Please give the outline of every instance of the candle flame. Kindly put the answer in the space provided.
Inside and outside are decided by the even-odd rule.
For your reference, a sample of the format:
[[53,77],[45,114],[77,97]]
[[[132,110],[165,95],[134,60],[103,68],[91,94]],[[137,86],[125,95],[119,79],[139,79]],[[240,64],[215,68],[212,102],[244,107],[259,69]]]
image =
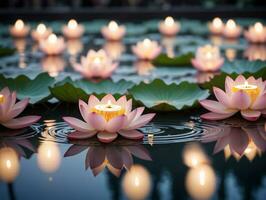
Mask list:
[[174,19],[170,16],[169,16],[165,18],[165,25],[168,26],[173,26],[174,22]]
[[254,27],[256,32],[262,32],[263,31],[263,27],[262,23],[258,22],[256,23],[255,23]]
[[212,21],[214,27],[219,28],[223,25],[223,23],[221,19],[217,17],[213,19],[213,23]]
[[147,39],[144,39],[143,43],[145,47],[149,47],[151,43],[151,40],[146,38]]
[[6,160],[6,165],[7,169],[10,169],[12,166],[12,164],[10,160],[8,160],[10,159]]
[[109,30],[112,31],[116,31],[118,28],[118,24],[114,21],[110,21],[108,25]]
[[43,24],[39,24],[37,27],[37,32],[41,34],[45,33],[46,30],[46,26]]
[[73,29],[75,29],[77,26],[78,25],[76,20],[72,19],[70,20],[69,20],[68,24],[68,28]]
[[230,29],[232,29],[236,28],[236,24],[234,20],[230,19],[229,19],[226,24],[226,27]]
[[15,23],[15,28],[20,30],[24,28],[24,22],[20,19],[18,19]]
[[0,104],[4,102],[4,95],[0,94]]
[[54,34],[50,34],[48,38],[48,42],[51,43],[55,43],[57,40],[57,36]]
[[100,64],[101,63],[101,59],[99,57],[95,57],[93,61],[94,64]]

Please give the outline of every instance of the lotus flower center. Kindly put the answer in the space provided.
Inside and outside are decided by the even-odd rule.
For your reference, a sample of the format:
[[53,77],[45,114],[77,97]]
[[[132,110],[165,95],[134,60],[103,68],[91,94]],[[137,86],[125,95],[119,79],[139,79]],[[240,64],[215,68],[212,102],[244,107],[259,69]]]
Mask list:
[[253,103],[255,101],[260,92],[259,87],[258,89],[257,85],[255,85],[249,84],[246,80],[244,84],[236,85],[232,88],[233,93],[234,92],[243,91],[250,96],[250,97]]
[[4,102],[4,95],[0,94],[0,104]]
[[115,117],[119,116],[124,114],[125,112],[124,107],[123,109],[120,105],[112,104],[113,103],[109,100],[107,104],[100,104],[95,106],[92,110],[92,112],[99,114],[104,117],[106,121],[108,121]]

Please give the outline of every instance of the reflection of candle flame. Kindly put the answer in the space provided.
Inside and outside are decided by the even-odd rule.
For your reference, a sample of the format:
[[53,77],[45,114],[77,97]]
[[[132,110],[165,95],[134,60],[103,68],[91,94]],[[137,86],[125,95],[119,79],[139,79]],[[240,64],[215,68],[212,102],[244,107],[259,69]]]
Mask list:
[[56,171],[59,167],[61,162],[60,151],[56,143],[45,141],[39,146],[38,151],[37,157],[38,161],[38,166],[39,164],[40,169],[47,173],[51,173]]
[[133,165],[123,178],[122,187],[123,185],[123,190],[128,199],[137,200],[146,199],[149,194],[151,187],[151,180],[149,172],[142,166],[140,165]]
[[188,166],[189,167],[196,167],[201,164],[205,164],[210,162],[209,161],[205,153],[202,149],[200,145],[196,143],[190,143],[186,145],[183,152],[183,160],[184,164]]
[[12,182],[16,178],[19,173],[20,165],[18,156],[15,150],[9,147],[5,147],[5,148],[0,149],[0,179],[6,182]]

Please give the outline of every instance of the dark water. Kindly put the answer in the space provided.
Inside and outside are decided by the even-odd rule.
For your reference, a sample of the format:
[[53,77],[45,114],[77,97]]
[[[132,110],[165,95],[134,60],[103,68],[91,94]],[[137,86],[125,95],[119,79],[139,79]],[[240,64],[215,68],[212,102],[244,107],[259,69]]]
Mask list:
[[[157,115],[154,121],[141,129],[145,136],[143,141],[135,142],[124,140],[120,138],[111,144],[105,145],[101,144],[95,139],[87,141],[67,141],[67,135],[73,130],[62,121],[62,116],[73,116],[80,117],[77,110],[77,105],[59,104],[43,104],[28,108],[24,114],[39,114],[43,116],[42,121],[27,129],[11,132],[0,127],[0,200],[13,199],[24,200],[39,199],[43,200],[72,199],[226,199],[253,199],[264,200],[266,196],[266,165],[264,151],[266,147],[266,140],[265,121],[250,123],[236,118],[223,121],[218,123],[201,121],[199,116],[202,110],[193,110],[171,113],[161,113]],[[57,57],[45,57],[30,39],[14,40],[7,36],[6,29],[1,29],[1,44],[15,46],[19,52],[9,57],[1,58],[0,67],[0,72],[6,76],[14,77],[20,74],[26,74],[30,77],[34,77],[42,71],[46,71],[60,81],[70,75],[74,80],[82,77],[73,71],[71,65],[72,60],[79,60],[81,55],[85,55],[89,48],[100,49],[112,46],[111,53],[118,49],[120,65],[111,79],[115,81],[122,79],[130,80],[136,83],[144,80],[148,82],[158,77],[168,83],[186,80],[192,82],[204,81],[207,77],[199,75],[193,68],[184,66],[177,68],[166,67],[156,68],[149,63],[138,63],[130,50],[130,45],[146,37],[162,41],[159,34],[150,30],[143,30],[141,24],[135,27],[135,34],[131,33],[122,43],[108,44],[97,34],[88,34],[82,40],[69,42],[67,51],[64,55]],[[243,58],[246,52],[252,53],[259,52],[265,57],[265,46],[255,48],[248,45],[246,41],[242,38],[232,43],[222,40],[221,46],[223,53],[228,59]],[[195,50],[200,45],[215,41],[203,35],[183,34],[177,36],[173,42],[175,53],[183,53]]]

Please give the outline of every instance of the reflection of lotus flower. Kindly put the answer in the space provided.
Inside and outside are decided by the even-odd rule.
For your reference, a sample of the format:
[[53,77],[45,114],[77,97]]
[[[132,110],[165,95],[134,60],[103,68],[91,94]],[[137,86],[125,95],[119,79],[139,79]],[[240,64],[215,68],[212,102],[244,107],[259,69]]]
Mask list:
[[93,50],[90,50],[87,55],[86,57],[82,57],[81,60],[81,64],[76,63],[73,65],[76,71],[80,72],[84,77],[89,78],[106,78],[110,77],[113,72],[117,67],[117,63],[114,63],[108,56],[104,50],[100,50],[97,52]]
[[54,34],[50,34],[50,36],[46,39],[40,41],[40,48],[45,54],[50,55],[57,55],[61,54],[64,50],[66,45],[65,44],[63,37],[56,38],[58,37]]
[[149,154],[145,148],[140,145],[105,145],[91,146],[88,144],[78,144],[80,145],[73,144],[67,151],[64,156],[66,157],[75,155],[80,153],[88,148],[85,165],[87,170],[90,167],[95,177],[107,167],[114,175],[119,176],[123,168],[130,169],[133,164],[133,159],[132,155],[133,155],[141,159],[147,160],[151,160]]
[[262,43],[266,42],[266,27],[261,24],[261,23],[258,22],[253,25],[255,26],[250,26],[248,30],[244,32],[244,35],[249,42],[256,43]]
[[145,61],[145,60],[143,61],[138,61],[135,63],[134,64],[135,67],[138,73],[138,75],[142,76],[146,76],[150,74],[150,73],[154,68],[153,64],[149,61]]
[[197,48],[196,56],[193,60],[192,58],[192,63],[195,68],[201,71],[216,71],[223,65],[224,61],[225,60],[221,57],[219,48],[215,46],[207,45]]
[[108,25],[109,26],[104,26],[101,30],[101,32],[105,39],[112,41],[117,41],[122,39],[126,32],[126,28],[123,26],[119,26],[115,21],[111,21]]
[[44,72],[48,72],[48,73],[51,77],[55,77],[58,76],[59,72],[63,71],[65,66],[65,62],[64,61],[61,57],[57,56],[47,56],[43,58],[41,64],[42,64],[42,68]]
[[99,101],[95,96],[91,95],[89,99],[88,104],[80,100],[79,103],[79,108],[82,116],[85,122],[73,117],[65,117],[63,118],[70,126],[76,130],[76,131],[68,135],[68,139],[86,139],[97,135],[98,139],[102,142],[108,143],[111,142],[117,138],[118,134],[128,139],[143,139],[143,134],[136,130],[149,122],[153,118],[155,114],[146,114],[141,116],[144,110],[144,107],[140,107],[132,111],[132,101],[131,99],[127,101],[126,96],[122,96],[117,102],[112,95],[108,94]]
[[246,57],[249,61],[253,61],[258,60],[266,61],[266,46],[264,45],[256,45],[252,44],[254,45],[249,45],[248,47],[244,52],[244,57]]
[[143,60],[151,60],[157,57],[160,53],[162,48],[159,45],[156,41],[152,41],[148,39],[144,39],[143,41],[139,42],[135,45],[132,48],[133,53],[140,59]]
[[107,42],[106,42],[103,48],[110,57],[114,60],[119,60],[122,54],[125,50],[125,46],[121,42],[117,41],[109,41]]
[[214,150],[214,154],[224,150],[225,154],[227,158],[232,155],[239,160],[244,154],[249,160],[253,160],[255,156],[261,152],[266,150],[266,131],[261,124],[256,126],[252,125],[253,126],[245,126],[246,124],[242,125],[244,126],[238,125],[240,126],[229,126],[225,127],[223,131],[215,134],[211,133],[203,136],[202,141],[205,142],[210,142],[217,141]]
[[251,121],[255,121],[259,118],[261,114],[266,114],[266,81],[263,82],[261,78],[256,80],[254,77],[250,77],[246,80],[244,76],[239,75],[234,82],[229,76],[226,77],[225,86],[225,92],[218,88],[214,87],[214,93],[218,101],[208,100],[204,100],[200,101],[200,104],[207,109],[212,112],[205,114],[201,115],[201,118],[211,120],[219,120],[227,118],[232,116],[239,111],[241,111],[241,115],[246,119]]
[[26,116],[18,118],[14,118],[16,117],[24,110],[27,105],[29,101],[29,99],[25,99],[16,103],[16,92],[11,93],[9,89],[7,87],[0,91],[0,124],[8,128],[14,129],[18,129],[23,128],[29,126],[33,123],[34,123],[40,119],[40,116]]
[[200,72],[196,74],[196,77],[197,83],[203,84],[201,83],[209,82],[216,74],[217,73],[209,72]]

